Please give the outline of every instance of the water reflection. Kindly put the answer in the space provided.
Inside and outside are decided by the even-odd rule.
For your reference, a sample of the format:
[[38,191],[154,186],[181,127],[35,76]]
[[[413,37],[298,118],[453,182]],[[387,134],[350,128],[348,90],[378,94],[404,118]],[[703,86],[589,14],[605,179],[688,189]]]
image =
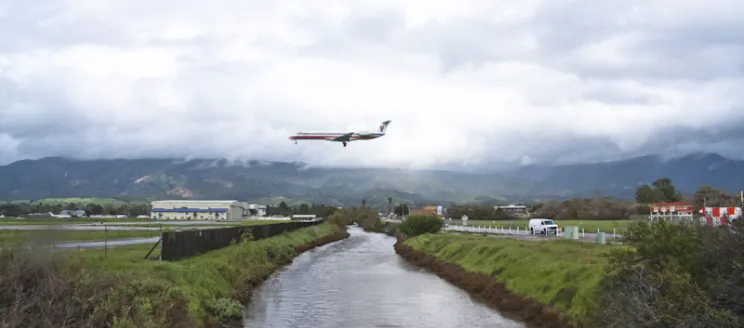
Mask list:
[[245,327],[286,327],[290,328],[313,327],[435,327],[439,328],[456,327],[524,327],[523,324],[501,317],[497,312],[474,300],[466,293],[432,274],[411,266],[394,253],[393,246],[395,240],[388,236],[363,232],[358,228],[350,228],[351,238],[303,254],[281,272],[274,276],[256,291],[245,313]]

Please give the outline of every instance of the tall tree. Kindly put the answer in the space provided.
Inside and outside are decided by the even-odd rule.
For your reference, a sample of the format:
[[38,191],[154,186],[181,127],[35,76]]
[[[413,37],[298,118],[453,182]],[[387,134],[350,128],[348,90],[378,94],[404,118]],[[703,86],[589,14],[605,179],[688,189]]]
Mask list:
[[636,202],[643,204],[648,204],[656,202],[654,190],[648,185],[647,184],[643,184],[642,186],[637,189],[635,196]]
[[292,210],[291,210],[286,202],[282,201],[278,206],[278,207],[276,210],[277,213],[275,214],[279,215],[288,216],[292,214]]
[[304,204],[301,204],[298,210],[298,214],[310,214],[310,210],[308,204],[306,203],[302,203]]
[[674,202],[682,200],[682,196],[680,192],[678,192],[673,184],[671,179],[666,177],[661,178],[657,179],[651,184],[664,195],[664,201],[669,202]]

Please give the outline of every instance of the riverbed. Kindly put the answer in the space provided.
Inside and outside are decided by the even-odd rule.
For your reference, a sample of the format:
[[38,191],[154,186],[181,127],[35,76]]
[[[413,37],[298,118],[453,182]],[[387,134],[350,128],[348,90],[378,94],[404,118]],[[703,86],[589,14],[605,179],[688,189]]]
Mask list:
[[383,234],[363,232],[360,228],[353,227],[348,229],[351,235],[348,239],[324,246],[301,254],[289,265],[273,276],[255,291],[251,302],[244,311],[244,327],[300,328],[344,327],[367,328],[417,327],[456,328],[501,327],[508,328],[525,327],[524,324],[500,316],[498,312],[471,298],[468,294],[431,273],[412,266],[399,257],[394,251],[395,238]]

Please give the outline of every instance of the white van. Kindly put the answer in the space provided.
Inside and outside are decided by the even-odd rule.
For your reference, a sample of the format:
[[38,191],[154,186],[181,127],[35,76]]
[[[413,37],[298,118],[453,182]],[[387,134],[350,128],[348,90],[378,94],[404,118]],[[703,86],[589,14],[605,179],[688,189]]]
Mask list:
[[539,218],[534,218],[529,220],[529,227],[531,234],[557,234],[557,230],[558,228],[554,221],[549,219]]

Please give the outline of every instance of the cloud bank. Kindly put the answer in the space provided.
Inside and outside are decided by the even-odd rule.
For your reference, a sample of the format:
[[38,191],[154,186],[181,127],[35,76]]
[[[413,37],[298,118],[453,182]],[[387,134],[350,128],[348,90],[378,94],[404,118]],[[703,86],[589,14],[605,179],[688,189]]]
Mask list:
[[[499,163],[545,164],[605,160],[649,153],[712,151],[741,158],[744,128],[744,2],[732,0],[685,1],[631,0],[415,1],[411,0],[287,1],[197,1],[13,0],[0,3],[0,163],[49,156],[68,156],[82,158],[209,157],[309,162],[314,165],[421,167],[484,165]],[[299,131],[337,131],[372,130],[385,120],[392,120],[386,137],[373,141],[353,142],[347,147],[331,142],[290,142],[288,136]]]

